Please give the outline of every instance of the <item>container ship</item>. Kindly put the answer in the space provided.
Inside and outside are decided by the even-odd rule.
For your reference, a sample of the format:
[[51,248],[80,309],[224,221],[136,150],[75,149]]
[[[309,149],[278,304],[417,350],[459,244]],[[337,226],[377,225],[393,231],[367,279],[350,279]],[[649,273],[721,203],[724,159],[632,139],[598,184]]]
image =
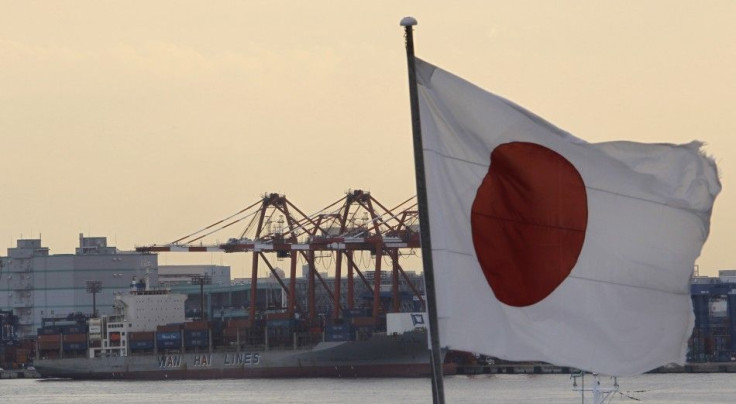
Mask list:
[[[128,294],[115,296],[115,315],[89,319],[86,324],[47,326],[38,329],[35,368],[45,378],[100,379],[200,379],[233,378],[345,377],[417,377],[431,375],[430,354],[428,349],[425,313],[387,313],[386,318],[386,331],[378,332],[372,317],[362,317],[359,312],[347,313],[341,321],[314,327],[296,318],[288,318],[285,313],[269,313],[262,319],[251,322],[246,318],[223,321],[186,321],[184,305],[187,296],[163,290],[133,290]],[[455,372],[455,366],[447,363],[444,370],[447,375]]]

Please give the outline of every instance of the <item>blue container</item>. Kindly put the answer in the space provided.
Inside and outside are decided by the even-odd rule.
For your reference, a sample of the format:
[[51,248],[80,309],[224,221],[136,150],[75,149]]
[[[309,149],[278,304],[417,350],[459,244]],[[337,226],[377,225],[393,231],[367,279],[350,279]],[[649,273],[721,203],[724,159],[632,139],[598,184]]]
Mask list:
[[179,340],[166,340],[164,341],[159,341],[157,342],[158,346],[158,348],[170,348],[174,349],[182,347],[181,346],[181,341]]
[[63,343],[62,346],[63,351],[75,351],[86,350],[87,348],[87,343],[85,342],[71,342],[69,343]]
[[325,328],[325,341],[349,341],[354,339],[354,332],[352,326],[349,324],[342,324],[338,325],[330,325]]
[[157,341],[172,341],[170,340],[180,341],[181,335],[179,331],[176,331],[172,332],[158,332],[156,333],[157,339]]
[[294,321],[289,319],[273,319],[271,320],[267,320],[266,324],[270,328],[285,328],[294,327],[295,325]]
[[207,339],[208,337],[208,330],[184,330],[184,336],[185,340],[188,338],[202,338]]
[[160,348],[181,348],[181,335],[179,331],[172,332],[156,332],[157,346]]
[[188,348],[201,347],[205,347],[209,346],[210,338],[208,330],[184,330],[184,346]]
[[185,347],[189,348],[198,347],[208,347],[208,340],[204,339],[188,339],[190,340],[185,339]]
[[343,309],[341,312],[344,319],[349,319],[353,317],[359,317],[370,316],[370,313],[368,309],[360,308],[354,308],[352,309]]
[[149,350],[154,348],[154,342],[151,340],[138,340],[136,341],[129,341],[129,345],[130,349],[137,350]]
[[80,334],[87,333],[87,326],[85,325],[68,325],[60,327],[61,331],[61,333],[66,334]]
[[60,332],[60,327],[54,326],[46,326],[48,327],[38,328],[37,331],[37,335],[52,335],[59,334]]
[[209,344],[209,334],[207,330],[184,330],[184,343],[185,347],[207,347]]

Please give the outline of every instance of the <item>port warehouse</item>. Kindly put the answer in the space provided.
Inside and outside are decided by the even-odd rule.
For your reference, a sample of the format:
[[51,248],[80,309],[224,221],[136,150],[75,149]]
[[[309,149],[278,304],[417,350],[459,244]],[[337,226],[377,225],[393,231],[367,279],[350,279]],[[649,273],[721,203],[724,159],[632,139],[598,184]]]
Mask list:
[[[24,338],[35,337],[40,328],[44,328],[44,317],[58,323],[44,332],[50,333],[56,328],[58,334],[67,337],[45,337],[43,342],[71,350],[82,347],[80,332],[72,332],[78,325],[79,313],[92,313],[92,295],[85,290],[85,281],[94,278],[102,281],[104,286],[97,296],[99,315],[111,314],[114,294],[128,292],[132,279],[146,279],[153,285],[166,284],[175,292],[187,295],[186,308],[187,317],[200,318],[202,303],[199,286],[186,281],[193,273],[208,274],[214,281],[202,288],[205,310],[213,338],[224,338],[228,326],[247,316],[250,302],[250,280],[238,280],[227,284],[222,277],[229,277],[229,268],[214,266],[172,266],[164,277],[155,254],[121,251],[108,246],[105,237],[84,237],[80,235],[80,245],[74,254],[50,255],[48,247],[43,247],[40,239],[17,240],[17,248],[8,249],[8,256],[0,258],[0,328],[4,342],[0,359],[4,363],[22,363],[33,352],[33,345],[22,342]],[[736,270],[724,270],[716,277],[694,277],[691,288],[695,317],[695,326],[689,342],[688,362],[732,361],[736,354],[736,318]],[[260,320],[285,325],[294,319],[267,318],[265,311],[284,308],[284,291],[272,278],[259,280],[256,297],[257,306],[265,309]],[[358,306],[344,314],[362,319],[368,312],[372,296],[357,283]],[[322,288],[316,288],[316,308],[322,321],[328,318],[332,308],[332,299]],[[203,344],[203,330],[185,330],[180,323],[181,344]],[[420,308],[415,297],[401,285],[401,311],[416,311]],[[340,338],[340,334],[355,333],[355,328],[333,323],[329,328],[330,338]],[[298,305],[306,306],[307,283],[303,276],[296,283]],[[382,286],[381,297],[383,310],[387,312],[390,293]],[[423,291],[423,278],[409,272],[413,285]],[[133,342],[139,336],[132,336],[131,343],[149,349],[150,342]],[[372,281],[373,272],[367,271],[365,276]],[[18,338],[22,341],[12,344],[8,341]],[[385,272],[380,275],[384,284]],[[347,288],[341,288],[343,297]]]
[[19,337],[34,336],[37,328],[42,327],[42,318],[61,317],[80,312],[92,313],[93,296],[86,292],[86,280],[96,280],[102,283],[101,288],[95,297],[99,314],[112,314],[111,304],[115,293],[129,290],[132,279],[150,279],[154,284],[158,284],[157,255],[119,251],[114,247],[108,246],[105,237],[85,237],[80,235],[79,246],[74,254],[49,254],[49,248],[42,245],[41,239],[18,239],[16,248],[9,248],[6,257],[0,258],[0,309],[12,310],[17,318],[16,332]]

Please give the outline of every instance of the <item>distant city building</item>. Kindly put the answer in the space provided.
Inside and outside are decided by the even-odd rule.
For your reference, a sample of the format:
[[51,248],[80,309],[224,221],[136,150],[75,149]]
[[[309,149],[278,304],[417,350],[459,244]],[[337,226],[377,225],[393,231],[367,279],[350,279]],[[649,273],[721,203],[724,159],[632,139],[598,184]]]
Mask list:
[[230,285],[230,266],[206,265],[162,265],[158,267],[158,283],[163,286],[168,286],[191,283],[192,276],[209,276],[212,285]]
[[705,362],[728,361],[736,360],[736,270],[721,270],[718,277],[694,277],[691,286],[691,295],[695,317],[694,329],[688,344],[688,362]]
[[[227,317],[231,312],[234,316],[246,314],[249,303],[251,278],[237,278],[232,281],[233,287],[227,288],[205,285],[205,309],[212,318]],[[266,307],[270,310],[284,310],[287,306],[288,294],[270,273],[268,278],[258,278],[257,307],[261,308]],[[373,298],[372,290],[375,274],[374,269],[361,272],[366,281],[365,283],[357,273],[354,276],[354,309],[370,310]],[[329,292],[317,279],[315,291],[315,308],[319,314],[330,316],[333,310],[332,290],[334,290],[335,279],[320,271],[323,282],[330,288]],[[399,276],[400,311],[407,312],[423,310],[420,302],[404,277]],[[295,278],[295,289],[297,305],[303,309],[308,307],[307,280],[308,266],[303,266],[301,276]],[[391,270],[382,270],[380,296],[384,312],[390,312],[390,302],[392,298],[391,281]],[[196,313],[200,304],[199,287],[179,285],[173,288],[175,292],[188,294],[187,307],[191,313]],[[411,271],[404,271],[414,289],[425,297],[424,278],[422,274]],[[348,288],[347,274],[343,273],[341,279],[341,300],[347,302]],[[274,269],[288,288],[290,280],[279,267]]]
[[88,292],[87,281],[99,282],[99,292],[94,294],[98,315],[113,314],[112,304],[115,293],[128,291],[132,281],[146,281],[155,286],[158,281],[157,266],[158,262],[156,254],[119,251],[116,247],[108,246],[106,237],[85,237],[80,234],[79,245],[74,254],[49,254],[49,248],[42,245],[41,239],[19,239],[15,248],[8,248],[6,257],[0,257],[0,310],[12,310],[20,320],[16,332],[20,337],[36,335],[36,328],[41,327],[43,318],[60,318],[78,313],[91,314],[93,310],[93,294]]
[[[204,299],[205,319],[220,319],[241,318],[247,315],[247,309],[250,305],[250,279],[246,282],[235,283],[228,285],[217,285],[211,284],[202,286],[202,292]],[[269,282],[267,278],[258,279],[256,297],[256,306],[260,308],[267,308],[271,310],[279,310],[285,307],[286,300],[279,285],[275,282]],[[187,318],[202,318],[201,312],[202,298],[199,285],[188,283],[179,283],[171,286],[171,292],[186,295],[185,310]]]

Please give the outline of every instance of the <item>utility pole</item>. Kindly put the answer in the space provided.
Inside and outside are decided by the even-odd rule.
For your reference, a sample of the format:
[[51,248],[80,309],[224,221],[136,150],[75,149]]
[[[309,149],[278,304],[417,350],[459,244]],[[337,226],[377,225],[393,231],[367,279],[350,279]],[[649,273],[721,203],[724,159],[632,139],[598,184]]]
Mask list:
[[97,317],[96,304],[96,294],[100,292],[102,288],[102,281],[96,280],[86,280],[86,292],[93,294],[93,310],[92,317],[95,318]]
[[191,276],[191,280],[192,284],[199,284],[200,288],[201,317],[201,321],[206,319],[204,307],[204,294],[203,289],[204,285],[208,285],[211,284],[212,279],[210,275],[206,274],[201,275],[197,274]]

